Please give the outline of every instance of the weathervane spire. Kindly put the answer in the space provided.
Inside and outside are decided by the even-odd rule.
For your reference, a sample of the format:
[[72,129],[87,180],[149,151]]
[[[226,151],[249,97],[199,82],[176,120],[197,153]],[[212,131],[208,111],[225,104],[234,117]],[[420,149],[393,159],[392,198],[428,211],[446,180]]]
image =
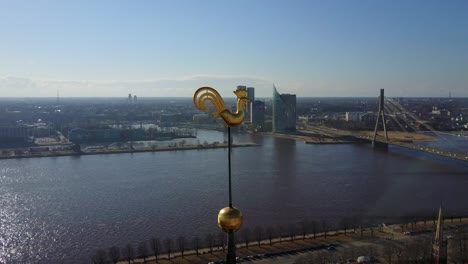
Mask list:
[[[193,97],[194,105],[199,109],[206,112],[213,110],[213,118],[221,117],[227,125],[228,133],[228,187],[229,191],[228,194],[229,206],[221,209],[218,215],[218,224],[221,229],[228,234],[228,250],[225,263],[232,264],[236,263],[236,257],[234,236],[234,232],[238,231],[242,224],[242,214],[240,210],[232,206],[231,175],[231,151],[232,147],[231,132],[231,127],[240,125],[243,123],[245,116],[245,111],[247,104],[250,100],[247,96],[247,90],[241,87],[233,92],[237,97],[237,110],[234,114],[228,110],[222,97],[216,90],[210,87],[200,87],[195,93]],[[205,105],[209,102],[214,106],[214,109]]]

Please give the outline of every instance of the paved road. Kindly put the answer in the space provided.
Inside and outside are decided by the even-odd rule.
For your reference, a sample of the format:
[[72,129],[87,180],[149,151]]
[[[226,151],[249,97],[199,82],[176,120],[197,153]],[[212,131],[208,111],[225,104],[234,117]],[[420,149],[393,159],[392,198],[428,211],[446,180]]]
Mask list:
[[294,255],[290,255],[272,258],[265,259],[253,261],[244,261],[241,263],[256,264],[271,264],[275,263],[288,264],[293,264],[298,257],[300,256],[310,254],[308,253],[301,253]]

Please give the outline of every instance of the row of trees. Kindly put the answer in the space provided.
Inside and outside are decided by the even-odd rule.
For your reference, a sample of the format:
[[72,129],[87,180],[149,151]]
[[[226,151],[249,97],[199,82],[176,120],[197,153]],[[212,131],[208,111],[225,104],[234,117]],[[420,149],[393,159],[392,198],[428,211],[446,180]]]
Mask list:
[[123,260],[127,261],[131,263],[133,259],[139,258],[146,262],[146,258],[154,256],[157,261],[161,254],[165,254],[165,258],[170,259],[175,256],[174,252],[177,252],[177,255],[183,258],[185,253],[189,250],[193,250],[197,256],[198,255],[207,252],[201,252],[202,248],[207,248],[211,254],[216,247],[223,250],[225,249],[226,241],[226,234],[221,232],[216,236],[209,234],[206,236],[204,241],[199,237],[197,236],[188,241],[185,236],[178,236],[175,241],[171,238],[167,238],[161,241],[158,237],[153,237],[149,240],[140,242],[136,248],[131,244],[128,244],[121,248],[114,246],[107,250],[97,250],[95,255],[92,258],[93,263],[97,264],[112,263],[116,263]]
[[[282,242],[310,238],[315,239],[320,236],[327,237],[332,233],[332,230],[337,230],[345,235],[349,235],[349,233],[357,234],[362,239],[365,233],[373,237],[375,232],[383,227],[376,225],[367,225],[367,228],[360,227],[364,225],[357,217],[344,218],[337,223],[333,223],[327,220],[315,221],[304,220],[296,224],[292,224],[287,226],[269,227],[266,228],[258,226],[252,229],[247,227],[240,230],[236,235],[236,243],[247,248],[253,244],[253,243],[260,247],[265,244],[284,243]],[[197,255],[205,253],[213,253],[214,250],[225,250],[227,237],[225,233],[221,231],[215,235],[213,234],[208,234],[202,238],[198,236],[196,236],[189,240],[183,235],[179,236],[174,240],[171,238],[166,238],[161,241],[158,237],[153,237],[147,241],[143,241],[138,244],[136,248],[132,245],[128,244],[122,248],[112,247],[107,250],[98,250],[93,257],[93,263],[115,263],[120,260],[126,260],[130,263],[132,259],[139,258],[145,260],[150,256],[157,258],[164,253],[164,257],[170,259],[175,256],[173,252],[178,252],[177,255],[183,257],[186,252],[190,250]],[[415,227],[415,217],[405,219],[411,221],[401,224],[402,230]],[[455,218],[450,218],[452,222]],[[424,220],[424,225],[428,222]]]
[[[107,250],[98,250],[93,257],[93,263],[106,263],[110,262],[115,263],[120,260],[126,260],[130,263],[132,259],[139,258],[146,260],[150,255],[156,258],[163,253],[167,259],[174,257],[173,252],[178,252],[177,255],[183,257],[186,250],[191,250],[197,255],[204,253],[213,253],[214,250],[225,250],[227,243],[227,237],[225,233],[220,231],[217,235],[211,234],[207,234],[203,239],[198,236],[193,237],[189,242],[185,236],[178,236],[175,242],[172,238],[167,238],[162,241],[158,238],[154,237],[147,241],[140,242],[135,249],[134,245],[128,244],[122,248],[112,247]],[[293,224],[287,226],[269,227],[265,228],[258,226],[252,229],[247,227],[238,232],[236,236],[236,243],[241,244],[247,248],[254,243],[259,246],[265,243],[271,245],[275,243],[281,243],[298,239],[315,238],[319,236],[328,236],[333,227],[338,228],[326,220],[318,221],[320,222],[304,220],[295,225]],[[342,226],[346,235],[350,230],[349,219],[342,220]]]

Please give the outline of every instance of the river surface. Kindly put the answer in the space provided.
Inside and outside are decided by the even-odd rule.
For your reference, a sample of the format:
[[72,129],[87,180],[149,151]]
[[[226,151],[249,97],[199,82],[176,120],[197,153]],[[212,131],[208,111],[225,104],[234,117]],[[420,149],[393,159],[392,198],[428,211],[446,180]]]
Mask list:
[[[89,263],[96,249],[106,249],[113,246],[135,245],[154,236],[164,239],[184,235],[188,241],[195,236],[203,238],[209,233],[217,234],[217,212],[227,204],[227,149],[211,149],[210,150],[168,151],[163,152],[1,160],[0,169],[0,263]],[[302,142],[265,136],[245,135],[234,135],[234,142],[257,142],[260,147],[238,148],[233,149],[233,204],[243,211],[245,227],[252,229],[258,225],[275,227],[298,223],[301,219],[325,220],[336,223],[344,217],[357,216],[367,219],[382,218],[395,219],[407,215],[432,215],[442,203],[448,212],[468,215],[468,164],[396,147],[390,147],[389,151],[373,150],[370,146],[357,144],[341,145],[309,145]],[[228,140],[222,132],[199,131],[197,140],[211,142]]]

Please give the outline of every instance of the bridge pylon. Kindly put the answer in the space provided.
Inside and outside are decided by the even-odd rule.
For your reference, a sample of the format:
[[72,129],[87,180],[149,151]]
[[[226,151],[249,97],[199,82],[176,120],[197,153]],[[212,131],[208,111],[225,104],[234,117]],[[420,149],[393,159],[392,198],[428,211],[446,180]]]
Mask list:
[[[386,122],[384,110],[384,89],[380,89],[379,104],[379,109],[377,115],[376,123],[372,142],[372,146],[375,148],[388,148],[388,135],[386,127]],[[381,118],[382,118],[382,122],[385,135],[385,142],[380,141],[376,141],[378,126],[380,119]]]

